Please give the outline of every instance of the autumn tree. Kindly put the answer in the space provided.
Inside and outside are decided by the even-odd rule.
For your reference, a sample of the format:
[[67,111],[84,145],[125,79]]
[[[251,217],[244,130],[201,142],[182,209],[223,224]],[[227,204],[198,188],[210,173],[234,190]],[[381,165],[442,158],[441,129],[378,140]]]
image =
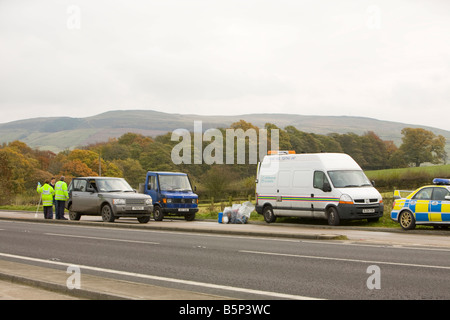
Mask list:
[[403,136],[402,140],[402,144],[399,149],[407,164],[412,164],[418,168],[422,163],[429,162],[436,164],[440,163],[445,159],[447,155],[444,148],[445,148],[446,139],[442,135],[436,136],[433,132],[420,128],[404,128],[401,132]]
[[114,160],[113,163],[123,172],[123,176],[133,188],[138,189],[140,183],[144,183],[144,179],[146,174],[146,172],[142,167],[138,160],[130,159],[126,159],[124,160]]
[[12,172],[13,168],[8,158],[8,153],[4,150],[0,149],[0,205],[6,204],[10,201],[12,193],[12,177],[13,173]]
[[74,159],[76,160],[71,160],[66,162],[62,167],[61,174],[68,177],[90,176],[98,176],[98,173],[94,171],[85,163],[78,159]]
[[31,156],[32,150],[23,143],[18,141],[14,141],[0,149],[0,189],[2,190],[0,193],[0,202],[6,202],[11,201],[11,196],[23,193],[27,190],[27,187],[34,185],[35,187],[37,181],[33,181],[34,173],[39,166],[38,161]]
[[120,177],[122,174],[121,170],[112,162],[103,160],[98,153],[90,150],[86,150],[74,149],[67,157],[68,163],[63,164],[63,171],[67,174],[68,172],[75,173],[79,172],[73,176],[98,175],[116,177]]

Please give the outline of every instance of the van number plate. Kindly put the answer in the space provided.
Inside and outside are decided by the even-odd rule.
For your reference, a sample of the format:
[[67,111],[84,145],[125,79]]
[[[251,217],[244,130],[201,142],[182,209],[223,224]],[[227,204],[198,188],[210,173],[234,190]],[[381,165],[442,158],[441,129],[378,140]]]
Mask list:
[[144,209],[144,207],[140,206],[138,207],[132,207],[132,210],[141,211],[145,210]]
[[362,213],[375,213],[375,209],[362,209]]
[[178,211],[181,212],[188,212],[189,210],[189,208],[179,208]]

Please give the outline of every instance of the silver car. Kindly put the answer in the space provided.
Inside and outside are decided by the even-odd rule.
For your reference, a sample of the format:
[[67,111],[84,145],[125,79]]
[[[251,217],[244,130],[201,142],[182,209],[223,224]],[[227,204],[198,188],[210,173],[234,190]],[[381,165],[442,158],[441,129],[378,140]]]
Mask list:
[[72,180],[68,188],[69,195],[69,199],[66,203],[66,206],[69,211],[69,218],[72,220],[79,220],[82,215],[101,215],[104,222],[114,222],[115,218],[122,217],[136,217],[140,223],[147,223],[153,210],[152,198],[148,195],[136,193],[127,182],[124,178],[102,177],[80,177]]

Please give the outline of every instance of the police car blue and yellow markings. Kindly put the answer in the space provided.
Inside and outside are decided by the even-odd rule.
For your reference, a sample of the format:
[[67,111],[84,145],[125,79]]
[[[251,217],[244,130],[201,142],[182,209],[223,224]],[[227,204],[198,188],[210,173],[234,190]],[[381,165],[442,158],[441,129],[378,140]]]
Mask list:
[[434,185],[430,185],[424,186],[411,193],[406,198],[396,199],[393,204],[393,209],[391,212],[391,217],[394,221],[398,221],[400,213],[405,210],[409,210],[414,216],[416,223],[437,222],[450,223],[450,199],[446,199],[446,198],[438,200],[428,199],[416,199],[414,198],[420,191],[428,188],[439,189],[443,189],[442,193],[450,195],[450,179],[443,179],[439,178],[433,180]]

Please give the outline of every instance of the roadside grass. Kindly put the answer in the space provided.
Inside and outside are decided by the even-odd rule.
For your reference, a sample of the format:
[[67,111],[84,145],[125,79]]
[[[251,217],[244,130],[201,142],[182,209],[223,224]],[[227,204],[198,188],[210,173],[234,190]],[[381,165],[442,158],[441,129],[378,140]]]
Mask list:
[[[15,211],[24,211],[37,212],[35,211],[39,208],[35,205],[2,205],[4,206],[0,206],[0,210]],[[41,205],[39,210],[43,209]]]

